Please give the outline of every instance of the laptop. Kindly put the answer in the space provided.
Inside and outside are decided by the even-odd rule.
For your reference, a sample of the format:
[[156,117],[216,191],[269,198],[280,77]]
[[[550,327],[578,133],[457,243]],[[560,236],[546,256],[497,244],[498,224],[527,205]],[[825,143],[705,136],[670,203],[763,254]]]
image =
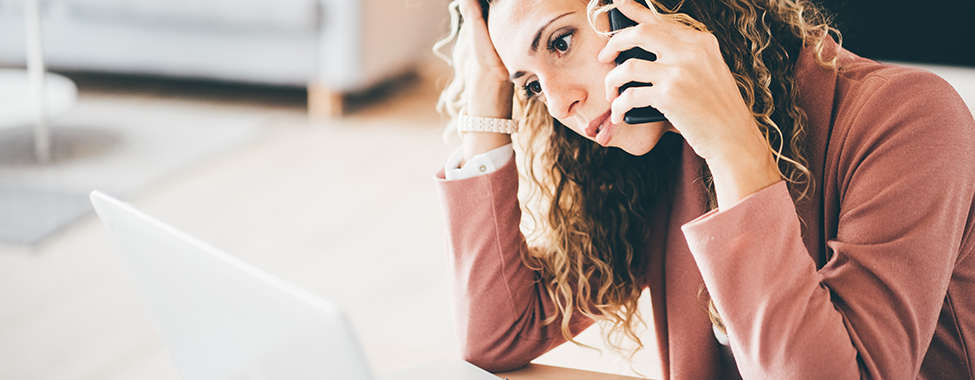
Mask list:
[[91,201],[99,217],[115,239],[123,261],[162,341],[183,380],[335,379],[350,380],[499,380],[495,376],[459,359],[447,359],[375,378],[364,353],[347,320],[335,305],[177,230],[102,192],[96,191],[91,194]]

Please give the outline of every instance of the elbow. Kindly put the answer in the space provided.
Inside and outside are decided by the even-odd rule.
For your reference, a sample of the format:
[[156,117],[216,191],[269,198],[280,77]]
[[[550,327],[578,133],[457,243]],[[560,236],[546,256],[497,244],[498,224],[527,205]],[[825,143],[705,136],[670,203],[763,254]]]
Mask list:
[[520,358],[516,355],[507,355],[501,350],[492,350],[472,349],[469,346],[462,351],[462,359],[480,368],[493,373],[507,372],[529,365],[530,359]]

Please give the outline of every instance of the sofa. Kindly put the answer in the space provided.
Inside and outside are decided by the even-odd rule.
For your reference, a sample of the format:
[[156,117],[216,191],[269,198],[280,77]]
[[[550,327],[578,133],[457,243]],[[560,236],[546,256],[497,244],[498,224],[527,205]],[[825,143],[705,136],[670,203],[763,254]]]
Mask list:
[[[313,115],[326,116],[340,114],[343,94],[368,88],[386,79],[409,71],[430,57],[432,44],[447,33],[447,0],[39,0],[40,4],[44,57],[49,69],[60,70],[118,73],[201,79],[309,88],[309,110]],[[0,0],[0,66],[23,66],[25,53],[24,22],[24,0]]]

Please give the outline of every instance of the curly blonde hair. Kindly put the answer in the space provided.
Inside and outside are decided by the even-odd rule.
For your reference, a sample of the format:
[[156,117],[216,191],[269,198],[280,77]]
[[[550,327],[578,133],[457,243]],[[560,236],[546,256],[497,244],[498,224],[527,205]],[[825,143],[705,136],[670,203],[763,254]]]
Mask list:
[[[533,243],[522,259],[528,266],[538,270],[559,312],[546,318],[546,324],[561,320],[561,330],[566,339],[576,343],[569,329],[569,320],[577,312],[604,325],[604,338],[609,347],[630,357],[643,347],[637,329],[643,323],[636,303],[646,285],[643,281],[647,263],[640,250],[650,232],[648,225],[657,199],[670,189],[665,182],[676,168],[671,151],[681,146],[679,137],[665,136],[649,154],[635,157],[615,148],[604,148],[575,133],[550,116],[544,104],[515,93],[515,114],[522,126],[517,141],[524,152],[520,169],[528,190],[522,195],[525,214],[531,219],[526,234]],[[796,198],[804,197],[813,183],[805,154],[807,117],[797,103],[798,85],[792,69],[802,47],[812,47],[821,66],[836,67],[835,59],[827,61],[824,42],[831,34],[840,38],[822,9],[807,0],[649,0],[650,8],[667,18],[716,35],[722,55],[734,76],[742,96],[763,133],[780,171]],[[454,41],[451,63],[455,75],[442,94],[437,108],[454,118],[465,103],[465,82],[471,54],[468,38],[462,33],[457,0],[451,3],[452,33],[435,46],[435,52]],[[702,283],[701,301],[715,326],[724,332],[724,326]],[[614,7],[609,0],[587,0],[590,21]],[[713,185],[706,165],[701,174],[709,198],[707,209],[716,207]],[[480,0],[485,17],[491,2],[515,0]],[[634,350],[624,350],[623,338],[637,343]]]

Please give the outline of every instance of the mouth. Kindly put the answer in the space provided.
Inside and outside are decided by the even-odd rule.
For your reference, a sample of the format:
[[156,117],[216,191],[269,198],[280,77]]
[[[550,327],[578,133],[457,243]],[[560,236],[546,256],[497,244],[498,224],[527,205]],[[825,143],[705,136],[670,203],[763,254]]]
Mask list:
[[599,144],[606,147],[611,139],[612,139],[614,126],[610,120],[611,110],[594,119],[589,123],[584,132],[590,138],[594,140]]
[[608,111],[594,119],[589,123],[584,132],[589,137],[595,139],[601,131],[605,128],[611,114],[611,111]]

